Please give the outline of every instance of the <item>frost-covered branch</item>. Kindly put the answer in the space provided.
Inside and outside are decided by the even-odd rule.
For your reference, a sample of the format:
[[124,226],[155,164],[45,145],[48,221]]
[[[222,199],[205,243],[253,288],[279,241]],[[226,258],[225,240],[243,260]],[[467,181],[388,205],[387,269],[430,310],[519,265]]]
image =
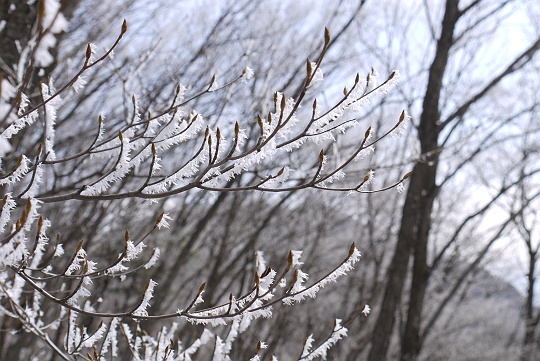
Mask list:
[[[127,349],[136,360],[190,360],[205,346],[210,349],[214,360],[229,360],[235,341],[258,319],[272,317],[276,305],[292,306],[316,296],[321,289],[351,271],[360,258],[360,253],[353,244],[344,260],[323,276],[309,284],[309,274],[302,270],[301,251],[290,251],[284,268],[279,272],[266,266],[261,253],[257,253],[256,271],[250,284],[236,295],[232,290],[227,301],[204,303],[205,282],[186,302],[178,301],[175,312],[155,311],[160,285],[144,272],[160,265],[163,252],[158,245],[158,230],[170,227],[174,220],[166,211],[157,216],[153,225],[138,233],[125,231],[123,244],[107,229],[100,230],[103,244],[110,243],[110,249],[96,249],[76,231],[65,237],[48,217],[49,205],[70,204],[67,210],[68,217],[78,217],[78,208],[71,201],[106,205],[108,200],[141,198],[154,201],[187,193],[192,190],[224,193],[250,190],[277,193],[314,189],[366,193],[402,187],[409,174],[389,185],[372,190],[374,170],[361,179],[346,172],[374,152],[374,145],[403,129],[409,116],[403,111],[397,123],[373,139],[374,130],[359,125],[358,113],[375,97],[382,96],[398,83],[399,73],[395,70],[379,85],[373,68],[363,81],[357,74],[352,87],[344,89],[343,96],[323,109],[317,102],[315,85],[324,81],[324,59],[330,44],[330,32],[325,30],[323,44],[316,61],[307,60],[300,91],[292,98],[281,92],[273,92],[273,109],[263,114],[244,113],[243,120],[219,122],[209,121],[215,115],[197,111],[198,102],[249,84],[254,72],[248,65],[238,74],[213,75],[198,91],[191,85],[174,85],[168,99],[146,99],[134,94],[122,119],[110,119],[92,109],[84,116],[96,120],[87,137],[64,140],[63,129],[81,127],[69,119],[61,119],[62,107],[72,101],[71,95],[92,84],[99,65],[108,64],[127,31],[126,21],[110,47],[98,56],[95,45],[89,44],[77,70],[55,86],[51,77],[31,90],[33,74],[54,61],[50,51],[56,42],[55,35],[67,29],[58,0],[41,0],[34,36],[23,46],[16,77],[0,80],[0,187],[4,193],[0,208],[0,313],[21,323],[23,329],[41,339],[60,357],[67,360],[103,360],[122,356]],[[301,359],[324,358],[328,349],[347,333],[338,320],[329,337],[314,349],[307,340]],[[360,139],[344,158],[334,159],[327,150],[340,137]],[[204,329],[189,346],[178,341],[179,328],[191,324],[202,325]],[[119,302],[105,290],[109,282],[130,283],[125,300]],[[169,328],[163,326],[156,335],[147,334],[142,322],[175,319]],[[267,344],[261,340],[254,346],[252,360],[259,360]],[[190,283],[177,288],[185,293],[193,288]],[[288,161],[292,155],[300,159],[298,167]],[[83,318],[101,321],[91,327]],[[304,112],[303,105],[311,103],[311,112]],[[106,255],[97,256],[95,251],[103,251]]]

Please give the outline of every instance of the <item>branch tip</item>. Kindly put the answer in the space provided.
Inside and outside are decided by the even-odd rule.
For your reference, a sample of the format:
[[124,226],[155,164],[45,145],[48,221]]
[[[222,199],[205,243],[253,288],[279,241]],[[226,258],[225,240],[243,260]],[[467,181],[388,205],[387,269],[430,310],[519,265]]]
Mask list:
[[92,49],[90,43],[87,44],[86,55],[85,54],[86,58],[86,61],[90,61],[89,60],[92,54]]
[[293,254],[292,250],[290,250],[288,256],[288,262],[287,269],[291,267],[293,263]]
[[260,130],[261,134],[263,133],[264,129],[262,119],[259,114],[258,116],[257,114],[257,120]]
[[351,245],[351,246],[349,250],[348,257],[351,257],[353,254],[356,248],[354,241]]
[[372,130],[371,126],[369,126],[365,133],[364,137],[364,141],[367,141],[368,138],[371,133],[371,128]]
[[325,28],[325,33],[324,35],[325,47],[327,47],[329,43],[331,38],[330,35],[329,29],[326,27]]
[[156,221],[154,227],[155,229],[159,223],[160,225],[161,220],[162,221],[164,214],[164,212],[162,212],[156,219]]
[[405,110],[402,110],[402,112],[399,119],[398,124],[400,124],[404,120],[406,115]]

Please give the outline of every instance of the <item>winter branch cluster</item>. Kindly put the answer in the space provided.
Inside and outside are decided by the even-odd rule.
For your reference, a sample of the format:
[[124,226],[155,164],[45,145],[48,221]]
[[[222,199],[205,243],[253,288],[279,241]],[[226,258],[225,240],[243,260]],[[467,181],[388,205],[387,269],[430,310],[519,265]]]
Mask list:
[[[104,360],[122,356],[121,350],[127,350],[137,360],[189,360],[204,345],[211,345],[213,360],[227,360],[233,344],[258,318],[270,318],[275,304],[295,305],[307,298],[315,298],[319,290],[351,271],[360,258],[360,253],[353,244],[343,261],[316,281],[308,283],[308,274],[301,269],[301,251],[291,251],[281,271],[267,266],[262,252],[258,252],[252,289],[241,295],[230,294],[228,303],[204,305],[205,283],[193,294],[192,303],[180,305],[175,313],[152,314],[153,293],[160,286],[150,278],[130,310],[101,310],[99,305],[107,295],[98,293],[98,304],[91,302],[91,295],[96,296],[92,281],[104,278],[126,279],[135,272],[144,272],[159,263],[163,253],[158,247],[149,247],[147,241],[172,220],[168,213],[157,214],[154,226],[143,236],[133,240],[126,230],[122,249],[114,261],[108,264],[95,263],[81,240],[72,252],[66,252],[63,245],[79,241],[61,237],[40,209],[43,204],[74,201],[101,201],[126,198],[144,198],[150,202],[191,190],[226,192],[250,191],[289,192],[307,188],[366,193],[396,188],[401,191],[409,174],[381,189],[371,189],[373,170],[355,182],[346,177],[347,166],[373,153],[375,144],[390,135],[402,133],[408,116],[404,111],[395,125],[376,137],[370,127],[363,130],[355,151],[344,159],[330,161],[325,151],[337,134],[355,130],[358,124],[354,115],[374,98],[389,91],[400,78],[396,70],[378,85],[374,69],[364,80],[357,75],[352,86],[344,89],[342,98],[328,109],[323,109],[314,97],[311,101],[311,117],[305,117],[299,110],[307,101],[308,88],[323,80],[322,62],[330,41],[329,30],[325,31],[324,44],[316,61],[307,60],[303,87],[294,99],[276,91],[273,98],[274,110],[250,120],[259,132],[249,132],[245,122],[237,121],[230,129],[212,128],[203,115],[189,107],[194,100],[228,88],[234,83],[248,83],[254,71],[246,66],[241,74],[222,81],[213,75],[205,90],[189,95],[186,86],[177,85],[167,104],[161,104],[160,112],[141,114],[137,96],[132,97],[131,111],[121,127],[108,128],[107,119],[97,114],[93,141],[76,154],[68,154],[55,144],[57,108],[70,100],[70,95],[92,81],[91,70],[113,55],[128,27],[125,20],[116,41],[102,55],[89,43],[79,71],[65,84],[41,83],[39,95],[25,93],[35,71],[53,64],[54,57],[51,53],[57,34],[67,29],[67,22],[60,11],[59,0],[41,1],[35,35],[21,52],[21,58],[11,79],[0,79],[0,160],[16,153],[17,162],[1,162],[0,185],[4,193],[0,209],[0,312],[21,322],[23,330],[47,344],[49,351],[64,359]],[[337,319],[328,337],[315,346],[313,336],[307,337],[298,360],[310,360],[326,356],[327,350],[347,334],[346,325],[362,313],[367,315],[371,309],[366,305],[348,322]],[[287,155],[307,145],[320,146],[319,154],[303,161],[309,166],[301,170],[293,170],[286,163]],[[198,338],[188,346],[176,341],[175,329],[183,321],[205,326]],[[144,332],[144,323],[163,318],[174,319],[172,325],[153,336]],[[179,162],[164,154],[179,146],[191,152],[189,159]],[[98,317],[104,320],[97,329],[91,330],[84,326],[83,317]],[[30,137],[37,145],[33,149],[16,145],[21,136]],[[268,346],[263,340],[253,347],[252,360],[259,360],[258,352]],[[63,344],[56,344],[50,335],[59,329],[64,330]],[[249,174],[245,185],[231,187],[231,180]],[[225,338],[214,330],[223,325],[229,327]],[[56,308],[53,318],[43,310],[44,304]],[[60,172],[69,172],[72,177],[58,177]]]

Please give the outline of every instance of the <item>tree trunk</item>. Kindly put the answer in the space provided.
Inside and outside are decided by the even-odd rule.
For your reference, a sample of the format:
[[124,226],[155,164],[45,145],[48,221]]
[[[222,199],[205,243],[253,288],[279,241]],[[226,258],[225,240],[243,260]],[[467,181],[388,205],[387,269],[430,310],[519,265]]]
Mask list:
[[438,187],[436,183],[436,177],[440,152],[438,140],[441,129],[439,125],[440,117],[439,103],[443,82],[444,74],[447,66],[450,50],[453,44],[454,29],[461,14],[458,8],[459,0],[447,0],[443,21],[441,34],[437,44],[436,54],[429,71],[429,78],[423,105],[423,109],[419,126],[419,138],[421,145],[422,154],[426,155],[427,168],[422,183],[422,189],[419,195],[422,208],[415,210],[417,216],[416,225],[417,229],[411,242],[414,248],[414,259],[409,304],[406,323],[401,346],[401,360],[415,360],[422,346],[421,326],[424,298],[431,271],[427,263],[427,252],[429,236],[431,225],[431,213],[434,201],[438,192]]
[[423,110],[418,128],[418,135],[421,146],[422,159],[414,166],[402,212],[400,228],[395,252],[389,269],[384,296],[372,338],[372,346],[369,356],[369,361],[378,361],[385,360],[394,326],[396,309],[401,300],[401,296],[406,277],[410,254],[414,250],[415,258],[414,262],[410,304],[402,344],[402,360],[413,358],[419,351],[421,345],[420,328],[423,300],[429,276],[429,269],[427,265],[427,243],[431,222],[431,210],[437,193],[436,178],[439,154],[438,138],[440,133],[439,118],[439,100],[450,49],[453,43],[453,34],[456,23],[460,15],[458,8],[458,0],[447,0],[441,35],[438,43],[435,57],[429,71],[429,79],[423,103]]
[[37,9],[37,5],[28,5],[26,1],[12,0],[0,0],[0,21],[5,21],[5,26],[0,33],[0,49],[2,50],[0,56],[0,75],[5,78],[12,78],[15,67],[19,61],[20,55],[17,44],[25,45],[32,35],[32,28],[36,20]]
[[[532,361],[534,356],[536,347],[535,342],[536,340],[535,333],[540,317],[540,313],[535,318],[534,295],[534,290],[537,255],[538,253],[529,248],[529,267],[527,276],[528,282],[528,289],[526,302],[525,329],[525,335],[523,341],[523,348],[520,360],[523,361]],[[530,239],[528,245],[531,246]]]

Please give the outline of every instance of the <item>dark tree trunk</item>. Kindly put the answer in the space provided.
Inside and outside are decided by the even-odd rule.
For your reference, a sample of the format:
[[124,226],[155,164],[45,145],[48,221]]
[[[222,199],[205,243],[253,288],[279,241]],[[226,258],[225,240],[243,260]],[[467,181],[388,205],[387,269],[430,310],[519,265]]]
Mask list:
[[10,79],[15,72],[16,65],[19,61],[20,55],[17,44],[25,45],[32,36],[32,29],[36,21],[37,5],[28,5],[26,1],[14,0],[0,0],[0,21],[5,21],[5,27],[0,32],[0,47],[1,51],[0,56],[0,75],[5,78]]
[[[540,318],[540,312],[535,317],[534,296],[534,290],[536,267],[537,257],[538,255],[536,251],[529,249],[529,267],[527,276],[528,282],[528,288],[525,309],[526,307],[525,322],[525,335],[523,341],[523,349],[520,360],[523,361],[532,361],[534,358],[537,345],[536,331]],[[531,247],[530,239],[529,241],[528,246]]]
[[407,225],[402,223],[402,227],[417,227],[416,232],[412,231],[413,238],[410,242],[414,249],[414,259],[409,304],[406,323],[401,346],[401,360],[415,360],[420,351],[423,340],[421,334],[421,324],[425,293],[431,272],[427,262],[427,253],[429,234],[431,226],[431,215],[433,204],[438,192],[438,188],[436,184],[436,179],[439,157],[439,147],[438,140],[441,129],[440,124],[440,107],[439,102],[443,84],[443,80],[448,61],[450,50],[453,44],[454,29],[460,16],[458,6],[459,0],[447,0],[443,21],[441,34],[437,44],[436,54],[429,71],[429,79],[423,103],[423,109],[419,126],[419,136],[422,154],[426,155],[427,168],[422,179],[421,193],[417,195],[420,199],[421,209],[412,210],[417,214],[416,225]]
[[401,300],[401,296],[406,278],[410,255],[414,251],[414,261],[410,304],[402,344],[402,360],[414,358],[421,346],[420,327],[423,301],[430,272],[427,263],[427,244],[431,221],[431,210],[437,193],[436,178],[439,154],[438,138],[441,128],[439,124],[439,101],[450,48],[453,43],[453,34],[455,25],[460,15],[458,8],[459,0],[447,0],[441,35],[437,45],[436,55],[429,70],[429,78],[423,105],[423,110],[418,127],[418,134],[423,158],[414,166],[402,212],[401,224],[395,252],[388,272],[385,292],[372,338],[372,346],[369,356],[369,361],[380,361],[385,359],[394,327],[396,309]]

